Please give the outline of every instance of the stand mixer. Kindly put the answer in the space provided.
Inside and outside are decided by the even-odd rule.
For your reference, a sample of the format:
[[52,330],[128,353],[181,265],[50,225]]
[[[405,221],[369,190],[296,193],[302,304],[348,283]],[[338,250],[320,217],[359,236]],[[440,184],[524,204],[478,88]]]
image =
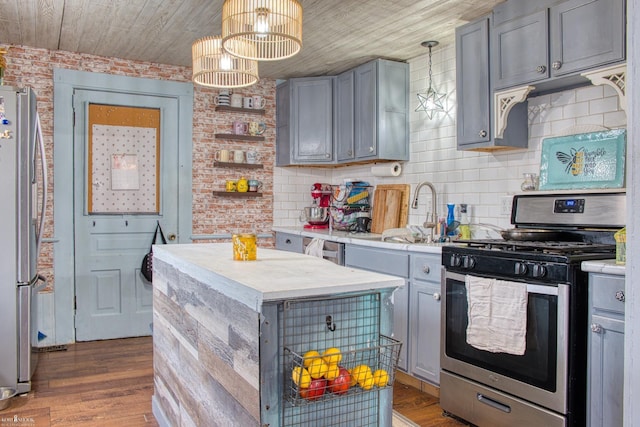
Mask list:
[[311,196],[313,200],[312,206],[306,207],[304,208],[300,218],[302,222],[307,222],[303,228],[320,229],[328,228],[329,216],[329,212],[332,196],[332,187],[330,184],[318,183],[314,183],[311,188]]

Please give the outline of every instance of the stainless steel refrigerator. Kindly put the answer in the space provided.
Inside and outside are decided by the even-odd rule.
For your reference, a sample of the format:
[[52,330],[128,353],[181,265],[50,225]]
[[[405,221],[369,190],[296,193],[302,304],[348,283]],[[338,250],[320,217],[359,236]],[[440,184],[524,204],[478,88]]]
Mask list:
[[44,158],[44,149],[36,107],[36,96],[32,89],[26,88],[22,89],[0,85],[0,237],[0,325],[0,385],[15,388],[19,394],[31,390],[31,379],[37,363],[37,345],[38,333],[36,324],[37,294],[46,284],[46,280],[37,272],[37,260],[39,253],[46,206],[46,162]]

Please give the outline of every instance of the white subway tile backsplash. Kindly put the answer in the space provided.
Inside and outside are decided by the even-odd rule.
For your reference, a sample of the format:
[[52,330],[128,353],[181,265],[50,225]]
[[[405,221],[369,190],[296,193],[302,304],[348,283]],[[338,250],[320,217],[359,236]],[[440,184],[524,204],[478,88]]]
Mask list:
[[[379,178],[371,176],[370,165],[335,168],[274,168],[274,206],[287,211],[288,215],[274,215],[274,225],[289,226],[301,225],[298,219],[300,209],[312,203],[309,193],[310,184],[316,182],[341,183],[344,178],[363,179],[374,185],[385,183],[410,183],[412,197],[418,183],[427,180],[433,183],[438,191],[438,214],[445,217],[447,201],[469,204],[471,223],[491,223],[504,228],[510,227],[510,217],[501,214],[502,197],[519,192],[524,172],[539,172],[541,146],[544,138],[555,136],[564,129],[577,125],[595,125],[613,127],[626,127],[626,114],[619,109],[618,100],[614,90],[601,86],[586,86],[565,91],[528,98],[529,138],[527,149],[493,153],[458,151],[456,145],[455,47],[450,45],[438,47],[433,53],[433,79],[436,89],[447,93],[446,102],[447,112],[438,114],[430,121],[425,114],[414,111],[417,105],[416,93],[427,89],[427,54],[410,61],[410,161],[404,164],[401,176],[396,178]],[[419,196],[419,209],[409,209],[409,223],[419,225],[425,221],[426,212],[431,210],[429,196],[424,192]]]

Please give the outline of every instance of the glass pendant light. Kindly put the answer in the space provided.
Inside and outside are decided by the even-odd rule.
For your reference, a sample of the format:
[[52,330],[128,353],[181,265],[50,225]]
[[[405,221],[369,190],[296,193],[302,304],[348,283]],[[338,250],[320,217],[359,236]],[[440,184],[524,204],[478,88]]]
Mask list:
[[434,114],[438,112],[445,112],[443,105],[443,100],[447,94],[441,94],[435,91],[432,86],[432,48],[440,43],[436,41],[426,41],[421,43],[421,45],[429,49],[428,75],[429,83],[426,93],[417,93],[419,104],[415,111],[417,112],[422,111],[426,112],[429,119],[433,119]]

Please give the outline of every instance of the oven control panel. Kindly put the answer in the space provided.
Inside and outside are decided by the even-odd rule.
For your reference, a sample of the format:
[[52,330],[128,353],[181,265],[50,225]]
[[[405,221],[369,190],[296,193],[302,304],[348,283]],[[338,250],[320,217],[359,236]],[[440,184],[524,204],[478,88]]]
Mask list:
[[554,213],[576,213],[580,214],[584,213],[585,205],[585,198],[571,198],[569,199],[556,199],[554,206]]

